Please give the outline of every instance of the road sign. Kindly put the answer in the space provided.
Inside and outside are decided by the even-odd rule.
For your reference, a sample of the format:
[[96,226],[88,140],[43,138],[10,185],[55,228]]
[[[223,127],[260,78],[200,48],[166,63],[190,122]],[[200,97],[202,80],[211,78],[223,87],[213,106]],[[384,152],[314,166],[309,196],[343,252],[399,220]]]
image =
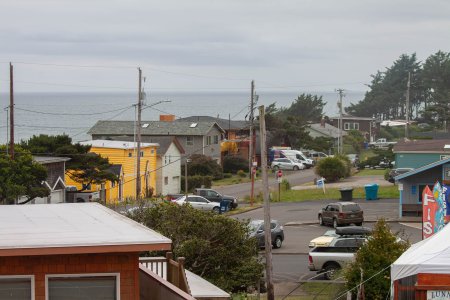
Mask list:
[[282,178],[283,175],[282,170],[278,170],[276,176],[278,178]]

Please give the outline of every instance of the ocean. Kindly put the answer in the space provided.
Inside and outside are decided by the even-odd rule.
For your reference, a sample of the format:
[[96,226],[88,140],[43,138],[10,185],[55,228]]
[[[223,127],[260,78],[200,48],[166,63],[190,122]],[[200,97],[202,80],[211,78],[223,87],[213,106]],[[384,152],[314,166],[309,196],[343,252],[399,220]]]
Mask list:
[[[135,120],[135,106],[133,106],[137,101],[137,93],[75,93],[61,92],[49,93],[38,92],[34,93],[15,93],[15,141],[25,140],[34,135],[45,134],[53,135],[66,134],[72,137],[73,141],[89,140],[91,138],[86,132],[99,120]],[[190,91],[188,92],[157,92],[146,95],[145,103],[149,106],[154,105],[143,110],[142,115],[142,120],[159,120],[159,114],[174,114],[177,118],[198,115],[216,116],[222,118],[236,120],[243,120],[249,111],[250,92],[196,92]],[[288,107],[302,92],[273,92],[257,91],[258,97],[258,105],[268,105],[275,102],[277,107]],[[9,104],[9,94],[0,94],[0,145],[7,142],[7,113],[5,109]],[[332,92],[307,92],[309,93],[322,96],[326,104],[323,112],[329,116],[336,116],[338,112],[337,103],[339,94]],[[345,107],[362,100],[365,92],[357,91],[345,91],[346,96],[343,101]],[[155,105],[159,100],[164,102]]]

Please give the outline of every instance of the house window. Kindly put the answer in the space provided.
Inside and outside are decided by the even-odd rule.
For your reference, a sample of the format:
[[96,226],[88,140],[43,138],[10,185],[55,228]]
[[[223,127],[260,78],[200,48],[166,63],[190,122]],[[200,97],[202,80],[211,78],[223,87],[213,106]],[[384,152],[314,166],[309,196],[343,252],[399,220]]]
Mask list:
[[167,185],[169,184],[169,181],[167,176],[165,177],[164,178],[164,184]]
[[190,145],[190,146],[194,145],[194,137],[192,136],[187,136],[186,139],[186,145]]
[[144,156],[144,152],[142,150],[140,153],[140,157],[143,157]]
[[34,276],[30,275],[20,275],[16,276],[0,276],[0,299],[23,300],[30,300],[34,299]]
[[120,281],[119,274],[93,274],[85,275],[77,274],[75,275],[46,275],[46,287],[48,300],[58,300],[71,299],[75,300],[90,299],[118,300]]
[[206,145],[211,145],[211,136],[207,136],[206,139]]
[[214,144],[218,144],[219,142],[219,137],[220,136],[216,135],[214,137]]
[[151,154],[154,154],[154,149],[151,149]]
[[131,153],[130,151],[128,154],[128,157],[132,157],[133,155],[132,151]]
[[111,187],[114,188],[115,186],[115,181],[111,181]]
[[359,123],[351,123],[348,122],[344,123],[344,130],[359,130]]

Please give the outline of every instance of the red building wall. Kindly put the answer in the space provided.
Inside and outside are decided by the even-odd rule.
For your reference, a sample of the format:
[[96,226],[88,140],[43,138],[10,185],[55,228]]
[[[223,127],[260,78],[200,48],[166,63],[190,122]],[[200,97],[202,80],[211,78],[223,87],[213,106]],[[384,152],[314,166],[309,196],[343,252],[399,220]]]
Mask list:
[[0,275],[35,275],[35,300],[45,300],[45,274],[61,274],[120,273],[120,300],[139,300],[139,253],[112,253],[110,254],[86,254],[64,255],[33,256],[21,257],[0,257]]

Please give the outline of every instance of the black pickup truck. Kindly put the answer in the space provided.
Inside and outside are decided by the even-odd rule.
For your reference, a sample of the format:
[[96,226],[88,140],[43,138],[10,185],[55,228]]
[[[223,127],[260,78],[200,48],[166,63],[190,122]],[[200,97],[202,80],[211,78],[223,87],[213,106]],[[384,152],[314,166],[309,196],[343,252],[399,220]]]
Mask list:
[[238,200],[234,197],[232,196],[222,195],[216,191],[212,189],[204,188],[198,188],[194,189],[194,194],[200,196],[201,196],[213,202],[221,202],[222,200],[226,200],[230,201],[230,208],[235,209],[238,205]]

